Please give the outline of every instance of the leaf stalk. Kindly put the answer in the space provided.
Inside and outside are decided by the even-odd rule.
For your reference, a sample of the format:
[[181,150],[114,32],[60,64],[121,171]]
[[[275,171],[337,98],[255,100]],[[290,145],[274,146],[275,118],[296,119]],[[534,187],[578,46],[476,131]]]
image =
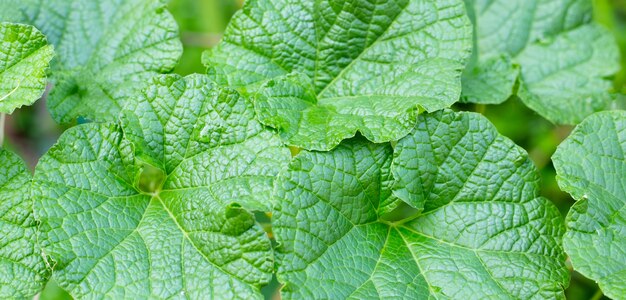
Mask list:
[[4,144],[4,140],[5,124],[6,114],[4,113],[0,113],[0,148],[2,148]]

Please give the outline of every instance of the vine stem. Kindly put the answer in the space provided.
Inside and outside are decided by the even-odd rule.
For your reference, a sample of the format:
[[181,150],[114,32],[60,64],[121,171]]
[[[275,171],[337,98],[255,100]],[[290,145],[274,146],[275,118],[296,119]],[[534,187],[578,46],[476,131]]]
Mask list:
[[486,110],[486,105],[484,104],[476,104],[475,107],[475,111],[481,114],[484,114]]
[[6,114],[2,113],[1,113],[0,114],[0,148],[2,148],[4,143],[5,122]]
[[598,289],[591,299],[592,300],[598,300],[602,299],[603,295],[602,291],[600,290],[602,289]]

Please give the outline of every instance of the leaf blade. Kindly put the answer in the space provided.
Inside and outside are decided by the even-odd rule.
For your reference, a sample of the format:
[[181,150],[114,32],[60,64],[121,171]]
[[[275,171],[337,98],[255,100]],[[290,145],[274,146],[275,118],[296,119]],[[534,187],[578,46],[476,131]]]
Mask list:
[[626,266],[626,262],[622,259],[625,247],[620,229],[624,224],[624,201],[626,194],[624,179],[626,144],[626,125],[624,121],[626,114],[622,111],[596,113],[589,117],[575,129],[571,135],[558,148],[553,157],[559,185],[563,190],[571,194],[577,201],[571,209],[566,219],[567,230],[564,240],[564,247],[570,258],[575,269],[584,275],[598,282],[605,295],[619,299],[626,290],[622,269]]
[[[619,51],[616,42],[610,33],[592,21],[592,5],[589,1],[571,0],[547,1],[500,1],[466,0],[469,10],[474,13],[475,37],[473,67],[465,72],[465,89],[463,94],[466,101],[486,104],[501,103],[509,98],[510,88],[519,81],[519,85],[516,95],[528,106],[550,121],[559,124],[576,124],[593,112],[607,109],[611,103],[611,82],[606,78],[618,72]],[[511,77],[511,72],[504,78],[498,74],[507,68],[504,64],[494,69],[493,60],[502,55],[511,57],[509,68],[519,67],[519,77]],[[495,96],[490,93],[495,87],[502,88]],[[484,86],[488,87],[487,92],[479,90]]]
[[[370,143],[361,139],[346,141],[330,152],[301,152],[286,171],[282,172],[277,182],[274,231],[279,245],[277,249],[278,279],[286,284],[283,289],[285,298],[342,298],[368,296],[375,298],[395,297],[414,298],[429,298],[504,297],[513,299],[542,298],[564,298],[563,290],[569,279],[560,242],[564,230],[560,213],[550,202],[538,196],[537,174],[527,155],[509,140],[501,136],[487,120],[475,114],[444,112],[422,115],[415,131],[396,145],[392,161],[392,151],[389,145]],[[397,192],[402,185],[386,185],[384,172],[392,172],[394,176],[418,182],[435,182],[447,176],[448,180],[429,188],[421,204],[424,209],[405,220],[389,221],[379,216],[380,204],[395,196],[417,207],[419,202],[405,197],[418,191],[408,186],[403,193]],[[489,183],[484,177],[478,191],[470,177],[464,177],[468,184],[450,177],[456,173],[479,174],[483,161],[491,162],[485,170],[510,173],[502,182]],[[399,166],[408,166],[417,154],[429,151],[413,151],[417,143],[432,144],[437,161],[427,157],[416,157],[425,166],[433,165],[442,170],[439,174],[420,169],[398,171]],[[460,157],[475,163],[466,170],[446,170],[446,156],[452,161]],[[473,138],[492,139],[493,149],[465,147],[482,144]],[[419,181],[421,176],[434,178]],[[435,140],[441,135],[441,144]]]
[[[290,158],[289,151],[274,134],[247,117],[253,111],[253,105],[234,91],[211,84],[204,76],[194,75],[187,77],[164,75],[153,80],[141,98],[130,104],[120,126],[107,124],[90,124],[77,126],[67,131],[39,164],[35,177],[39,190],[37,200],[46,249],[57,262],[56,280],[75,297],[180,297],[261,298],[260,288],[271,280],[273,261],[270,241],[250,210],[267,210],[274,175]],[[137,184],[142,180],[154,190],[141,190]],[[155,168],[161,176],[151,177]],[[81,244],[89,247],[73,247]]]
[[[273,115],[280,115],[285,107],[290,107],[287,122],[276,128],[287,133],[282,135],[287,143],[310,150],[330,150],[342,139],[353,136],[358,128],[371,141],[382,142],[399,139],[410,131],[418,107],[431,111],[447,107],[456,101],[460,92],[459,78],[470,48],[470,25],[462,2],[454,0],[440,1],[409,0],[374,3],[362,1],[323,1],[312,3],[287,0],[249,2],[234,18],[221,43],[214,49],[205,53],[203,59],[212,78],[221,83],[246,89],[250,92],[264,90],[261,86],[266,79],[275,79],[295,73],[310,78],[307,82],[318,100],[309,110],[304,109],[293,99],[262,97],[256,100],[257,110],[266,110]],[[311,127],[320,135],[328,125],[310,121],[312,113],[331,123],[348,123],[357,125],[345,126],[332,126],[337,133],[325,138],[307,138],[303,129]],[[275,126],[273,122],[262,122],[266,125]],[[379,129],[380,122],[386,125]]]
[[42,33],[32,26],[14,23],[2,22],[0,25],[0,41],[2,44],[2,58],[0,62],[0,81],[2,84],[0,87],[0,113],[4,113],[11,114],[15,109],[25,105],[30,105],[42,96],[45,90],[47,82],[46,73],[50,61],[54,55],[54,51],[52,46],[48,45],[46,38]]
[[145,87],[145,82],[155,75],[172,71],[182,53],[182,45],[178,38],[178,28],[173,18],[165,8],[165,1],[159,0],[142,1],[138,0],[119,0],[104,2],[92,0],[88,1],[2,0],[2,18],[36,25],[46,35],[57,51],[57,57],[52,66],[52,80],[55,85],[49,97],[48,108],[57,122],[69,123],[80,117],[95,121],[116,121],[123,106]]
[[49,276],[49,270],[43,258],[45,254],[41,249],[37,241],[37,224],[33,215],[31,192],[31,176],[24,162],[16,155],[4,149],[0,149],[0,162],[2,166],[0,170],[0,226],[2,237],[0,244],[0,297],[6,298],[21,298],[26,299],[33,296],[42,290]]

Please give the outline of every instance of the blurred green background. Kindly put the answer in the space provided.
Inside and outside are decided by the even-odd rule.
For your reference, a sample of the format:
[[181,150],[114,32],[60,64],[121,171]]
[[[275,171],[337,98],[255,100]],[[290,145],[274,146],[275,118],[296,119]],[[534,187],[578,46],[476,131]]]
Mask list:
[[[518,99],[511,99],[502,105],[496,106],[472,105],[458,105],[456,109],[476,111],[484,114],[495,124],[499,131],[527,150],[541,172],[542,178],[542,194],[556,204],[565,216],[573,201],[567,194],[560,191],[555,179],[555,172],[550,159],[557,146],[570,132],[572,128],[567,126],[554,126],[527,108]],[[172,0],[169,7],[180,27],[182,41],[185,47],[183,56],[175,72],[184,75],[192,73],[204,73],[204,68],[200,62],[202,52],[218,43],[231,16],[241,7],[243,0]],[[25,158],[32,168],[40,157],[53,144],[64,129],[55,124],[50,118],[45,108],[45,104],[40,101],[37,105],[19,110],[7,119],[8,146]],[[626,93],[626,0],[589,0],[594,2],[596,20],[613,32],[621,48],[622,54],[622,70],[615,78],[615,91]],[[595,283],[574,272],[570,286],[566,291],[567,298],[572,300],[587,299],[604,299]],[[52,281],[41,294],[38,299],[72,299]],[[264,292],[269,299],[277,299],[277,284],[274,280],[272,285],[265,288]],[[626,95],[616,95],[619,99],[620,106],[626,108]]]

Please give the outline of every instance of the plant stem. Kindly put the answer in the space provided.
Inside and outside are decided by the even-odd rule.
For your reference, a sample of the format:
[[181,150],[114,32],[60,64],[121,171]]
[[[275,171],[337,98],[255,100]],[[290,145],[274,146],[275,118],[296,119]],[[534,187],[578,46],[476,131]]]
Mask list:
[[594,295],[592,296],[591,300],[598,300],[602,299],[603,295],[602,291],[600,290],[602,289],[598,289]]
[[484,114],[486,110],[486,105],[482,104],[476,104],[475,106],[475,110],[477,113]]
[[4,144],[4,138],[5,124],[5,120],[6,116],[4,113],[0,113],[0,148],[2,148]]

